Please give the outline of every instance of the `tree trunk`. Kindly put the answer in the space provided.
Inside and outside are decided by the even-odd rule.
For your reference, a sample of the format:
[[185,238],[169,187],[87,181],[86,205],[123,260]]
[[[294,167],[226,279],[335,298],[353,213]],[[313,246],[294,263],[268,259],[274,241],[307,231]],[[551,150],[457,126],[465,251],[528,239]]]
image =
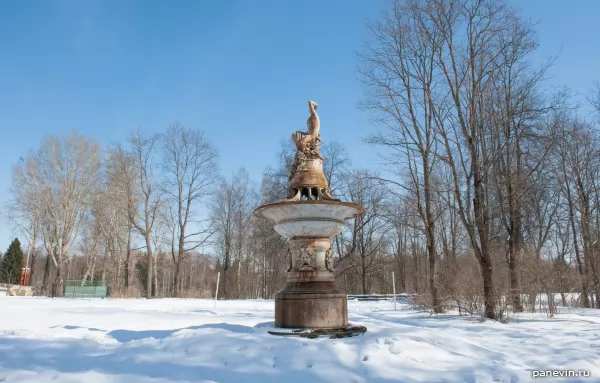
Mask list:
[[51,260],[51,255],[48,251],[46,258],[46,260],[42,285],[42,294],[46,296],[49,296],[51,287],[50,276],[52,265],[53,264]]
[[225,239],[225,257],[223,267],[223,277],[222,281],[223,287],[222,292],[223,290],[223,296],[226,300],[230,298],[229,283],[228,278],[229,280],[229,270],[231,246],[230,239]]
[[126,252],[125,275],[125,288],[128,289],[132,285],[133,271],[132,259],[131,242],[131,227],[129,227],[128,230],[127,247]]
[[567,179],[567,199],[569,211],[569,220],[574,240],[573,239],[574,250],[576,258],[577,267],[580,277],[582,293],[581,292],[582,300],[582,305],[586,308],[590,308],[589,294],[588,287],[587,274],[587,270],[584,266],[581,256],[579,246],[577,240],[577,233],[575,221],[574,210],[573,202],[571,197],[570,188]]
[[185,225],[180,225],[180,232],[178,240],[178,246],[177,259],[175,263],[174,281],[174,285],[175,297],[179,297],[182,289],[182,282],[180,272],[180,267],[181,263],[184,258],[185,254]]
[[520,284],[519,286],[518,271],[519,270],[518,263],[518,256],[519,248],[515,245],[515,241],[513,241],[511,235],[511,240],[509,240],[509,257],[508,261],[509,267],[509,274],[510,286],[511,298],[513,306],[513,310],[516,312],[523,312],[523,306],[521,301]]
[[37,228],[34,224],[33,232],[33,236],[31,256],[30,262],[29,281],[28,285],[31,286],[33,285],[34,272],[35,268],[35,263],[37,258],[36,254],[37,232]]
[[121,257],[119,256],[117,263],[117,270],[114,276],[113,282],[113,286],[114,286],[120,290],[122,289],[123,285],[122,275],[123,269],[123,263]]
[[[600,296],[600,282],[593,257],[593,247],[590,229],[590,222],[589,195],[585,193],[582,180],[577,176],[578,191],[580,203],[581,218],[581,224],[585,270],[591,272],[593,289],[597,297]],[[594,307],[594,303],[590,301],[590,307]],[[599,303],[597,298],[596,300],[597,305]]]
[[367,284],[367,278],[366,271],[365,258],[364,254],[361,254],[361,279],[362,293],[363,295],[368,293]]
[[153,274],[154,282],[153,286],[154,288],[153,293],[153,297],[155,297],[159,296],[158,293],[158,260],[155,260],[153,263]]
[[511,298],[513,306],[513,310],[516,312],[522,312],[523,308],[521,300],[520,288],[518,276],[519,270],[519,265],[518,258],[520,249],[521,250],[523,241],[522,236],[522,221],[520,204],[514,195],[514,191],[511,183],[513,179],[509,179],[508,192],[509,214],[509,234],[510,238],[508,242],[509,248],[509,257],[508,261],[509,267],[509,274]]
[[484,298],[484,304],[485,308],[484,313],[485,317],[491,319],[496,319],[495,310],[495,300],[493,284],[493,274],[491,258],[489,248],[489,208],[486,203],[484,185],[484,178],[480,167],[478,153],[477,149],[471,144],[471,162],[473,178],[473,188],[474,194],[473,205],[473,209],[475,216],[475,223],[479,240],[479,250],[477,250],[477,241],[472,238],[474,249],[479,261],[483,280]]
[[405,276],[406,270],[406,261],[402,249],[402,241],[399,234],[397,246],[397,251],[396,258],[398,266],[398,270],[400,286],[402,292],[406,292],[406,280]]
[[179,259],[175,262],[174,266],[173,287],[173,297],[179,297],[180,287],[180,279],[181,281],[180,272],[180,261]]
[[267,252],[266,239],[265,237],[263,249],[262,268],[262,297],[263,299],[267,299]]
[[483,280],[484,300],[484,317],[491,319],[496,319],[495,308],[495,300],[493,284],[493,272],[492,265],[489,259],[483,257],[479,257],[482,276]]
[[55,286],[54,296],[61,297],[64,295],[64,290],[63,271],[62,256],[61,258],[59,254],[59,260],[58,264],[56,268],[56,273],[54,282]]
[[85,271],[81,279],[81,286],[84,286],[87,279],[90,275],[93,282],[93,276],[96,260],[96,248],[94,244],[90,258],[91,258],[87,263]]
[[237,292],[236,297],[238,298],[242,298],[243,296],[241,286],[241,271],[242,263],[241,259],[238,259],[238,261],[236,271],[236,279],[237,283],[236,288]]
[[425,217],[427,241],[428,267],[429,266],[428,274],[432,308],[434,313],[440,313],[443,311],[439,300],[436,279],[437,281],[437,265],[436,267],[437,254],[435,232],[435,218],[432,209],[432,203],[429,161],[427,154],[423,154],[423,166]]
[[36,269],[34,266],[37,258],[36,254],[35,249],[32,250],[30,261],[30,269],[29,274],[28,285],[31,286],[33,285],[34,272]]
[[153,270],[153,263],[152,247],[149,233],[147,233],[145,237],[147,253],[147,259],[148,267],[147,271],[146,290],[146,299],[150,299],[152,296],[152,292]]

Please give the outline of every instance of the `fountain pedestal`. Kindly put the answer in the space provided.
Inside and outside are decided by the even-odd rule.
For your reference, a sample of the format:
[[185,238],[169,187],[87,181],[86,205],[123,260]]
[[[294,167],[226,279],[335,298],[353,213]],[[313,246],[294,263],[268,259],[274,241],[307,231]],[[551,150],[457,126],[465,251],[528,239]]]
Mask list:
[[254,214],[274,221],[274,230],[289,240],[289,247],[285,250],[289,261],[287,286],[275,296],[275,326],[283,328],[318,329],[340,329],[348,326],[347,296],[335,288],[334,269],[334,253],[331,247],[331,238],[340,233],[347,220],[355,217],[363,212],[362,207],[355,204],[343,202],[333,198],[330,193],[328,183],[323,171],[323,159],[319,150],[320,134],[320,122],[316,113],[317,105],[310,100],[309,105],[308,133],[296,132],[292,135],[297,151],[290,173],[287,199],[263,205],[256,210]]
[[330,239],[343,229],[345,220],[361,213],[362,209],[357,205],[334,200],[309,200],[305,201],[285,201],[264,205],[257,210],[256,214],[275,221],[274,229],[281,235],[289,239],[289,246],[286,252],[289,260],[287,286],[275,296],[275,323],[277,327],[288,328],[341,328],[348,325],[347,314],[347,296],[336,289],[333,271],[334,256]]
[[283,328],[342,328],[348,326],[347,298],[346,294],[337,291],[333,285],[333,282],[318,282],[296,283],[290,282],[283,290],[276,295],[275,302],[275,326]]
[[[316,238],[304,237],[294,237],[290,241],[289,253],[290,265],[288,272],[288,279],[286,287],[275,296],[275,323],[277,327],[288,328],[340,328],[348,325],[347,316],[347,296],[335,288],[335,281],[333,273],[333,253],[331,249],[331,241],[329,237]],[[323,224],[319,219],[303,217],[304,220],[297,221],[299,226],[303,226],[321,223],[321,233],[323,233]],[[301,232],[313,231],[309,228],[303,227]],[[317,207],[313,205],[309,209]]]

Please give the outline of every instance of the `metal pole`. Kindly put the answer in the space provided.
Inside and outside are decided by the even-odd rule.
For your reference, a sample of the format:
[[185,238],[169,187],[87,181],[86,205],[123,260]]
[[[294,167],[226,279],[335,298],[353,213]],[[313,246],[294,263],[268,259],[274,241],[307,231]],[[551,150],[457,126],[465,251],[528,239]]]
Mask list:
[[212,308],[216,308],[216,304],[218,295],[219,282],[220,278],[220,272],[218,272],[216,287],[214,303],[214,307]]
[[395,277],[394,272],[392,272],[392,276],[393,292],[394,306],[394,310],[396,310],[396,294],[395,281]]

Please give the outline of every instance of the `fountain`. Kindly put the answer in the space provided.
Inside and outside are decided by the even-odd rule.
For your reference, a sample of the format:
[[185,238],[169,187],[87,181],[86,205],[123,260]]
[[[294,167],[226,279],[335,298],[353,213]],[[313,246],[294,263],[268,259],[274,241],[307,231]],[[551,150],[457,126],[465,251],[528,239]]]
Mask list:
[[[297,329],[293,334],[353,334],[367,331],[364,327],[348,326],[347,296],[336,289],[334,284],[333,253],[331,246],[331,238],[341,232],[347,220],[362,214],[363,208],[359,205],[340,201],[331,196],[328,183],[323,171],[323,158],[319,151],[320,133],[320,121],[316,111],[318,106],[314,101],[309,101],[308,132],[294,132],[292,137],[296,147],[296,155],[290,172],[288,193],[287,198],[280,201],[266,204],[256,209],[255,215],[274,221],[274,229],[281,235],[289,240],[287,251],[289,262],[287,286],[275,296],[275,325],[280,328]],[[270,332],[277,335],[292,335],[292,333]]]

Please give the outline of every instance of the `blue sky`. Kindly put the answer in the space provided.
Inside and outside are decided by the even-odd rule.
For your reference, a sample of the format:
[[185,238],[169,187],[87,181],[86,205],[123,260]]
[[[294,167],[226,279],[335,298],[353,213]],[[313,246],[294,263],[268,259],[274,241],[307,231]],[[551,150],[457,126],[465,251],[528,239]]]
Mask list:
[[[257,182],[265,167],[275,162],[280,142],[296,130],[304,130],[307,116],[306,101],[312,98],[319,103],[323,139],[340,141],[351,153],[356,167],[376,168],[378,160],[372,149],[360,141],[372,129],[367,115],[356,107],[363,94],[355,72],[357,61],[354,55],[366,38],[365,21],[376,18],[386,4],[385,0],[331,0],[279,1],[275,0],[153,1],[148,0],[56,1],[34,2],[6,0],[0,3],[0,126],[2,141],[0,153],[0,207],[8,202],[12,166],[31,149],[36,149],[45,135],[63,135],[74,129],[105,144],[111,141],[123,141],[129,131],[137,127],[147,132],[158,132],[175,122],[203,131],[220,153],[222,174],[230,175],[243,165]],[[549,85],[567,85],[585,94],[594,80],[599,80],[600,46],[597,17],[600,12],[600,1],[529,0],[513,2],[526,16],[539,21],[538,30],[541,47],[532,60],[540,62],[549,56],[561,54],[550,74]],[[14,234],[10,225],[0,216],[0,249],[5,249]]]

